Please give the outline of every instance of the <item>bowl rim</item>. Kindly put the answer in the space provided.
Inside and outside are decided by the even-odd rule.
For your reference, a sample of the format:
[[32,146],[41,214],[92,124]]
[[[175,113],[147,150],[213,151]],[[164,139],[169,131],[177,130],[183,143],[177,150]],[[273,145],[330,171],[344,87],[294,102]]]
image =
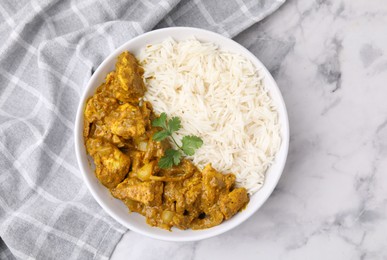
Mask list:
[[[107,56],[94,72],[84,89],[77,108],[74,130],[75,151],[78,165],[85,183],[92,196],[108,215],[125,227],[140,234],[153,238],[165,241],[183,242],[192,241],[196,241],[216,236],[228,231],[238,226],[252,216],[268,199],[277,185],[279,180],[282,175],[288,155],[289,145],[289,120],[285,102],[276,82],[269,71],[259,59],[247,49],[236,41],[214,32],[203,29],[191,27],[167,27],[169,28],[156,29],[137,36],[124,43]],[[92,87],[102,69],[107,66],[112,58],[114,58],[131,44],[136,41],[139,41],[152,35],[163,34],[169,34],[163,38],[171,37],[174,38],[172,34],[180,30],[187,30],[191,31],[193,35],[198,34],[206,34],[217,38],[221,41],[236,45],[246,53],[240,53],[240,51],[236,51],[256,65],[258,64],[260,69],[268,80],[271,81],[271,88],[277,92],[277,102],[281,103],[277,107],[283,106],[281,125],[282,130],[281,141],[281,146],[284,146],[284,156],[278,162],[278,152],[275,157],[275,162],[278,166],[277,174],[270,189],[266,193],[261,202],[254,205],[252,210],[243,215],[240,221],[221,229],[218,229],[206,234],[206,233],[192,237],[176,237],[166,236],[150,233],[127,222],[126,222],[104,203],[98,193],[92,186],[91,182],[87,177],[87,170],[84,166],[82,157],[80,147],[84,146],[83,133],[83,114],[85,103],[88,97],[88,93]],[[225,223],[223,221],[219,226]],[[202,230],[198,230],[198,234]],[[209,230],[212,228],[203,230]]]

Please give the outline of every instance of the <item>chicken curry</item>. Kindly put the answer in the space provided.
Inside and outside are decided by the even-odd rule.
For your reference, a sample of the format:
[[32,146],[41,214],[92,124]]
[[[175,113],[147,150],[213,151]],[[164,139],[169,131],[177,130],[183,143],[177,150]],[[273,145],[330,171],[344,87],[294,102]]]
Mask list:
[[146,89],[143,79],[143,70],[133,55],[128,52],[123,52],[118,58],[115,69],[107,75],[105,81],[87,102],[84,114],[84,135],[87,152],[93,159],[95,166],[95,173],[100,182],[110,190],[112,196],[124,202],[130,211],[139,213],[145,216],[148,224],[169,230],[174,226],[181,229],[203,229],[215,226],[230,218],[245,207],[249,200],[246,189],[235,187],[235,174],[222,174],[216,170],[209,164],[203,170],[199,170],[190,160],[184,159],[177,165],[167,169],[160,168],[157,163],[171,145],[168,140],[158,141],[153,140],[152,136],[161,129],[152,126],[151,121],[158,117],[153,113],[152,104],[142,99]]

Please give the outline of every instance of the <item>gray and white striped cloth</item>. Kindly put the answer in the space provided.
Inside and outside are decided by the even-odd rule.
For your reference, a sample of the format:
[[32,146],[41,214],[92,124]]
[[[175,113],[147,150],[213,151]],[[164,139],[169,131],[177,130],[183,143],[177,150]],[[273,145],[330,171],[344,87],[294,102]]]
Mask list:
[[0,259],[104,259],[109,257],[126,229],[108,216],[93,199],[84,184],[74,156],[73,130],[76,111],[81,93],[94,70],[114,49],[135,36],[156,28],[171,26],[188,26],[204,28],[232,37],[276,10],[286,0],[181,0],[156,0],[130,1],[86,0],[82,1],[60,0],[3,0],[0,4],[0,209]]

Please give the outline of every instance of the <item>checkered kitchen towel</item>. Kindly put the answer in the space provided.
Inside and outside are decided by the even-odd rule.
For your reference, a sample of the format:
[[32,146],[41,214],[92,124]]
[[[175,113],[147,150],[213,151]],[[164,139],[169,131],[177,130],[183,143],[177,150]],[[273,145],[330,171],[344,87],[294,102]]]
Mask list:
[[136,36],[152,29],[169,26],[190,26],[204,28],[232,37],[277,9],[286,0],[181,0],[154,0],[132,1],[87,0],[83,1],[69,0],[1,0],[0,5],[0,209],[0,259],[75,259],[108,259],[126,229],[106,215],[89,193],[84,184],[74,156],[73,128],[76,110],[80,96],[92,73],[108,54],[123,43]]

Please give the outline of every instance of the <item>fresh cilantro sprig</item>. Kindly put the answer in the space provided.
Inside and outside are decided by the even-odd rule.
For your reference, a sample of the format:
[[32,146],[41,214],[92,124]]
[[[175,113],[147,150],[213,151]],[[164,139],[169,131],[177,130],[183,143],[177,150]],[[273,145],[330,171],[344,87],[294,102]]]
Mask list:
[[169,137],[170,137],[178,149],[179,150],[171,149],[167,149],[163,157],[159,160],[158,164],[160,168],[170,168],[174,165],[179,165],[183,154],[190,156],[194,155],[195,151],[200,148],[203,144],[203,140],[199,137],[192,135],[188,135],[183,137],[181,141],[181,145],[178,144],[172,135],[173,133],[178,131],[181,127],[181,120],[177,117],[173,117],[168,120],[166,113],[161,113],[161,115],[157,118],[152,121],[152,126],[162,128],[162,130],[158,132],[153,135],[153,140],[157,141],[161,141]]

